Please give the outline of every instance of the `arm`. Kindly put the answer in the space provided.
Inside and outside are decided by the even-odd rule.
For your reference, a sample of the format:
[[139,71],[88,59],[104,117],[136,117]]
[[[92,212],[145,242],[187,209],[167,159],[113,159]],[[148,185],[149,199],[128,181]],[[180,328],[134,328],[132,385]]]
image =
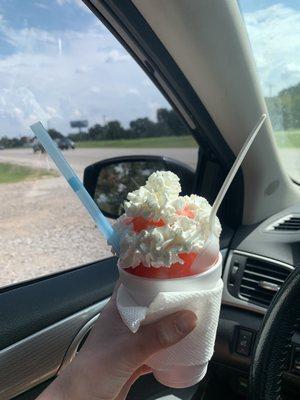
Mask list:
[[139,376],[152,371],[144,364],[149,357],[155,353],[178,342],[193,330],[196,325],[196,315],[190,311],[180,311],[166,317],[154,323],[143,326],[134,334],[125,326],[120,317],[115,304],[116,289],[111,299],[104,309],[82,348],[73,361],[36,400],[124,400],[131,386]]

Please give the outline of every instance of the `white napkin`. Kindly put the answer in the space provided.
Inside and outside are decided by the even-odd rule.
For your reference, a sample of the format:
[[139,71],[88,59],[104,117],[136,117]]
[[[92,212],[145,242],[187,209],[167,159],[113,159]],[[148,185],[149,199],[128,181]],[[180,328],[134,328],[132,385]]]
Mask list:
[[121,284],[118,290],[117,297],[117,307],[123,321],[132,332],[136,333],[141,324],[146,324],[150,323],[176,311],[187,309],[195,312],[198,318],[196,327],[191,333],[178,343],[157,353],[147,361],[147,365],[154,369],[165,369],[175,365],[180,366],[187,366],[205,364],[210,360],[213,354],[215,340],[220,310],[223,282],[219,279],[214,288],[209,290],[168,292],[161,292],[156,296],[148,307],[142,306],[136,303],[125,286]]

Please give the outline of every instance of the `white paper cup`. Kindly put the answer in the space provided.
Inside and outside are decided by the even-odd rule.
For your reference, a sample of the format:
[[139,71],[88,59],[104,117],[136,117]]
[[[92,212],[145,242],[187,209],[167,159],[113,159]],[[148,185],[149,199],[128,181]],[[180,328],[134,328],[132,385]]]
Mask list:
[[218,260],[214,266],[200,274],[190,276],[181,278],[163,279],[145,278],[131,274],[119,267],[120,280],[128,290],[133,299],[141,306],[147,306],[151,303],[158,293],[163,292],[193,291],[206,290],[214,288],[217,282],[222,277],[222,256],[220,252]]
[[[214,266],[200,274],[187,277],[170,279],[160,279],[146,278],[133,275],[120,268],[119,267],[120,280],[126,288],[130,295],[139,306],[148,307],[160,292],[178,292],[193,291],[210,290],[216,288],[217,284],[220,280],[222,273],[222,256],[219,252],[219,258]],[[165,385],[176,388],[184,388],[195,384],[201,380],[205,375],[208,365],[208,361],[199,365],[184,365],[176,364],[176,359],[172,365],[166,365],[164,358],[164,351],[160,351],[156,356],[155,369],[151,364],[151,358],[148,364],[153,370],[154,375],[158,381]],[[180,352],[180,342],[175,346],[178,346],[178,352]],[[157,356],[162,355],[158,363]]]
[[208,362],[202,365],[182,366],[176,366],[166,370],[154,370],[153,374],[158,381],[163,384],[170,387],[177,388],[185,388],[196,384],[201,381],[204,377],[207,371],[208,366]]

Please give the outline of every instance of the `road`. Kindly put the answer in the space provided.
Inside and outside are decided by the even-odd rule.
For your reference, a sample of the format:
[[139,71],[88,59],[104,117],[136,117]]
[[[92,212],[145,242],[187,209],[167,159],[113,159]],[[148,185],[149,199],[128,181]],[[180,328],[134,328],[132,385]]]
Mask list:
[[[0,271],[0,287],[27,280],[86,264],[110,256],[111,252],[104,239],[100,234],[90,217],[63,178],[59,176],[32,181],[0,185]],[[192,148],[188,149],[97,149],[78,149],[64,152],[67,159],[78,174],[82,176],[84,168],[91,163],[107,158],[129,154],[142,154],[163,155],[181,160],[195,167],[197,155],[197,150]],[[50,168],[54,166],[46,154],[33,154],[32,149],[0,150],[0,162],[9,162],[39,168]]]
[[[127,155],[162,155],[176,159],[188,164],[194,168],[196,167],[197,157],[197,148],[186,148],[182,149],[178,148],[163,149],[155,148],[151,149],[129,148],[114,148],[116,149],[108,148],[89,148],[87,149],[78,149],[65,151],[64,154],[71,166],[75,169],[77,173],[82,174],[85,167],[95,162],[108,158]],[[0,151],[0,162],[19,163],[17,164],[41,168],[54,168],[54,165],[45,152],[44,154],[38,153],[34,154],[31,148],[27,149],[12,149]]]
[[[90,164],[107,158],[128,155],[162,155],[176,159],[188,164],[195,169],[197,158],[197,148],[183,148],[157,149],[123,148],[90,148],[88,149],[78,149],[70,151],[65,151],[64,154],[69,163],[73,166],[77,173],[82,174],[85,167]],[[10,150],[4,150],[0,151],[0,162],[8,162],[42,168],[54,168],[54,165],[47,155],[39,153],[33,154],[32,149],[14,149]],[[282,160],[283,164],[290,173],[293,178],[300,181],[300,150],[296,148],[290,148],[286,149],[281,149],[279,154]]]

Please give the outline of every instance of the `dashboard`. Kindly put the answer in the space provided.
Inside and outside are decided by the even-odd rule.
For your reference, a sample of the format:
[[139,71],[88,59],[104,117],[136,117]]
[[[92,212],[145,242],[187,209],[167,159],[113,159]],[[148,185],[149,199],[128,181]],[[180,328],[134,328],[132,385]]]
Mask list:
[[[214,355],[206,378],[198,385],[184,389],[171,389],[157,383],[152,375],[141,377],[128,395],[127,400],[139,400],[143,398],[151,400],[191,400],[199,397],[208,400],[222,397],[233,399],[247,393],[249,369],[256,339],[265,313],[272,299],[286,278],[294,268],[300,267],[300,205],[291,207],[255,226],[241,227],[230,242],[230,235],[225,231],[222,240],[224,290]],[[35,392],[28,390],[33,386],[41,385],[34,390],[40,391],[42,383],[46,379],[52,379],[54,371],[69,363],[85,339],[91,326],[107,301],[116,280],[116,258],[109,259],[42,280],[38,285],[34,281],[18,288],[18,296],[14,296],[8,291],[1,294],[3,319],[2,330],[11,331],[11,312],[19,325],[13,327],[14,335],[20,332],[23,336],[11,343],[4,342],[12,335],[2,335],[2,349],[0,353],[0,364],[8,367],[0,369],[0,398],[9,399],[20,393],[20,400],[36,398]],[[289,399],[299,398],[300,380],[300,334],[298,331],[293,337],[289,364],[285,374],[285,382]],[[85,306],[75,304],[73,311],[67,310],[67,315],[57,321],[57,310],[60,305],[64,305],[66,290],[68,298],[79,299],[87,292],[88,296]],[[32,322],[43,320],[48,298],[55,317],[52,322],[47,320],[46,327],[35,328],[35,333],[28,336],[26,329],[32,332]],[[227,397],[223,391],[226,385],[237,395]],[[23,360],[30,356],[31,368],[23,369]],[[206,391],[217,387],[219,393],[208,396]],[[36,298],[41,300],[36,308]],[[41,297],[41,291],[49,295]],[[224,384],[214,384],[217,380]],[[77,281],[83,283],[78,287]]]
[[[226,255],[223,272],[224,287],[220,320],[215,348],[215,354],[212,362],[217,373],[231,385],[232,389],[240,394],[247,394],[247,378],[255,342],[264,316],[270,303],[284,281],[295,268],[300,267],[300,205],[295,205],[267,219],[263,223],[248,227],[242,227],[236,234],[228,251],[223,250]],[[300,334],[296,333],[293,337],[290,361],[285,377],[289,392],[300,390]]]

